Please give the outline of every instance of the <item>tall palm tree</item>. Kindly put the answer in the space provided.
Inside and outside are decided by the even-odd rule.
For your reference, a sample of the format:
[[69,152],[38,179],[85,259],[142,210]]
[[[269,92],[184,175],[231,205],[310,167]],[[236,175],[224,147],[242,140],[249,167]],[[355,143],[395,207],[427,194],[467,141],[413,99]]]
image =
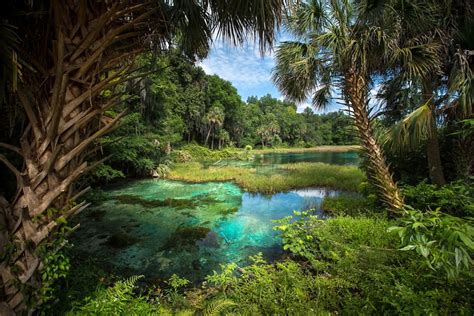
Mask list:
[[217,129],[223,125],[225,117],[222,107],[217,106],[213,106],[206,115],[206,121],[209,127],[208,128],[208,132],[205,141],[205,145],[207,146],[209,138],[210,137],[212,131],[212,136],[211,148],[214,149],[214,140]]
[[0,234],[0,250],[2,257],[0,268],[0,301],[5,302],[7,307],[19,313],[27,309],[26,302],[41,303],[42,298],[36,295],[41,285],[42,260],[37,248],[50,238],[60,223],[84,209],[88,203],[75,203],[88,189],[74,187],[75,180],[96,165],[87,163],[87,150],[94,141],[112,129],[125,113],[112,117],[107,116],[108,110],[123,100],[119,85],[126,82],[136,83],[147,74],[134,62],[137,55],[149,50],[162,51],[179,45],[187,55],[197,58],[206,56],[213,33],[238,45],[249,37],[259,39],[261,51],[270,46],[274,39],[275,29],[279,26],[286,0],[230,0],[226,1],[214,0],[165,0],[143,1],[131,0],[109,1],[43,0],[27,1],[13,0],[7,2],[10,11],[2,11],[2,19],[14,26],[19,37],[22,56],[31,67],[23,71],[23,82],[18,84],[17,99],[27,118],[21,139],[14,140],[12,144],[0,144],[5,149],[10,150],[23,159],[25,165],[20,170],[1,155],[0,159],[17,178],[18,186],[17,194],[8,201],[0,197],[0,224],[7,229]]
[[[401,0],[390,0],[391,11],[378,17],[374,22],[379,25],[387,24],[388,19],[391,25],[396,25],[398,36],[388,51],[396,57],[401,51],[400,46],[414,46],[422,44],[431,47],[430,53],[423,58],[430,63],[417,68],[420,63],[408,54],[389,65],[392,71],[382,94],[386,99],[387,109],[397,107],[408,112],[405,118],[399,122],[391,132],[392,147],[405,147],[425,142],[428,163],[429,177],[434,184],[443,185],[445,181],[441,159],[438,132],[439,127],[453,119],[462,120],[472,115],[472,100],[474,93],[474,88],[472,84],[474,59],[469,56],[472,48],[472,29],[474,25],[474,6],[468,2],[460,1],[411,1],[401,6]],[[416,111],[410,112],[410,104],[417,100],[418,104]]]
[[368,106],[368,93],[370,85],[372,71],[376,69],[377,59],[372,56],[374,48],[380,48],[380,38],[376,35],[384,30],[370,28],[359,20],[359,8],[350,0],[330,0],[326,1],[312,0],[300,4],[293,9],[286,22],[287,29],[298,40],[281,43],[276,52],[276,65],[274,70],[273,79],[281,91],[288,97],[300,102],[311,96],[313,106],[321,108],[326,106],[337,88],[342,94],[341,99],[348,105],[348,109],[353,118],[361,140],[363,149],[368,159],[368,176],[372,183],[377,187],[379,196],[386,206],[393,210],[399,210],[404,204],[398,188],[392,177],[380,146],[374,136]]

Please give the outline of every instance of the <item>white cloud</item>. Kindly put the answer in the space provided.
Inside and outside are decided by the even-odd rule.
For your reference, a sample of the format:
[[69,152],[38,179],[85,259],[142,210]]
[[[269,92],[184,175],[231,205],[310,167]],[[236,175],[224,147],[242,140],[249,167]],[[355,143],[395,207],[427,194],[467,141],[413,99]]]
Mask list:
[[273,66],[273,60],[268,57],[261,57],[258,48],[253,43],[245,45],[242,47],[231,47],[219,40],[214,42],[211,52],[209,57],[198,64],[203,68],[206,73],[211,74],[216,74],[224,79],[241,86],[252,86],[271,81],[271,70]]

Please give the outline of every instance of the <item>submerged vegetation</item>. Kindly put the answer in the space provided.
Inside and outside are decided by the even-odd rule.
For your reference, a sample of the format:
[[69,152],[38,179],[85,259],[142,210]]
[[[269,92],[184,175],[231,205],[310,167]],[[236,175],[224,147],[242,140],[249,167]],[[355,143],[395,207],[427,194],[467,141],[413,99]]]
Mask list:
[[[398,220],[368,217],[355,218],[343,216],[322,220],[306,212],[301,220],[293,221],[288,218],[279,221],[277,228],[283,234],[283,247],[292,254],[292,258],[270,265],[259,255],[252,257],[253,264],[242,267],[232,264],[222,266],[222,270],[208,276],[206,284],[199,288],[185,287],[178,292],[172,287],[167,291],[152,291],[148,294],[134,295],[132,280],[126,281],[127,291],[119,291],[124,284],[121,280],[109,289],[101,288],[88,300],[87,304],[75,309],[74,313],[85,314],[105,312],[139,314],[144,311],[166,314],[190,314],[199,313],[204,309],[240,315],[257,314],[303,314],[350,313],[357,311],[363,314],[383,313],[394,314],[450,314],[471,315],[473,310],[472,286],[462,281],[472,277],[472,270],[462,268],[454,278],[441,271],[433,270],[420,254],[400,248],[404,245],[395,231]],[[121,303],[112,304],[114,298]]]
[[270,170],[265,171],[259,171],[255,168],[249,168],[233,166],[212,166],[205,167],[201,162],[190,162],[185,164],[176,164],[168,175],[168,179],[192,182],[225,181],[233,181],[246,190],[250,192],[256,192],[271,193],[306,187],[326,187],[336,189],[352,191],[356,191],[360,190],[360,185],[365,179],[365,175],[359,168],[352,166],[340,166],[321,163],[299,163],[279,165]]
[[[474,7],[470,1],[452,0],[340,0],[118,1],[32,1],[6,0],[0,25],[0,107],[3,117],[0,132],[0,314],[139,315],[246,315],[355,314],[474,315],[474,124],[472,103],[474,98]],[[216,36],[236,45],[255,38],[262,54],[274,46],[276,61],[272,79],[285,98],[266,95],[242,100],[233,84],[195,65],[207,56]],[[264,163],[264,154],[307,154],[318,151],[349,153],[360,149],[360,166],[338,165],[318,162]],[[136,196],[127,191],[128,179],[155,177],[157,191],[138,185],[143,195]],[[310,107],[300,109],[310,98],[311,106],[319,110],[338,102],[347,110],[317,115]],[[126,187],[106,202],[100,186],[111,183]],[[83,230],[71,219],[91,205],[97,204],[80,219],[93,229]],[[95,247],[115,262],[101,262],[84,251]],[[293,212],[272,209],[269,205],[291,205],[297,205],[294,215],[270,221]],[[283,27],[290,40],[276,44],[278,28]],[[149,271],[170,268],[180,271],[149,277]],[[87,241],[82,249],[69,243],[75,235]],[[185,188],[186,198],[174,193],[177,184]],[[132,210],[136,217],[126,223],[123,215]],[[239,244],[233,242],[249,236],[252,242]],[[263,252],[269,248],[275,249],[273,257]],[[191,279],[200,272],[203,279]]]

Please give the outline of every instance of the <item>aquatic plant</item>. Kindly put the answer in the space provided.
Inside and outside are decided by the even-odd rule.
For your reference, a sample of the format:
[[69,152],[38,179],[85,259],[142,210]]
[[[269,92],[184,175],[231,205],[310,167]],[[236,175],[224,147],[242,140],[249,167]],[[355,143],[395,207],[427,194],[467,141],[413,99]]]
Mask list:
[[196,242],[205,238],[210,231],[210,228],[201,226],[189,226],[185,227],[178,227],[175,231],[167,240],[161,250],[167,250],[187,246],[195,246]]
[[135,237],[124,232],[118,232],[109,237],[107,241],[107,244],[114,248],[125,248],[132,245],[138,241],[139,240]]
[[233,181],[246,190],[252,192],[275,193],[273,192],[285,191],[296,188],[301,188],[315,186],[319,186],[352,191],[358,191],[360,185],[365,179],[364,173],[356,167],[352,166],[340,166],[321,163],[296,163],[276,166],[272,173],[258,173],[257,169],[232,166],[216,167],[218,166],[211,166],[204,168],[203,164],[198,162],[193,162],[184,164],[176,164],[168,176],[169,179],[193,182],[226,181]]
[[185,209],[194,208],[198,205],[196,200],[189,199],[179,199],[167,198],[163,200],[155,199],[157,200],[151,200],[145,199],[135,195],[123,194],[125,195],[118,195],[113,197],[121,203],[126,204],[138,204],[148,208],[168,207],[172,207],[178,209]]

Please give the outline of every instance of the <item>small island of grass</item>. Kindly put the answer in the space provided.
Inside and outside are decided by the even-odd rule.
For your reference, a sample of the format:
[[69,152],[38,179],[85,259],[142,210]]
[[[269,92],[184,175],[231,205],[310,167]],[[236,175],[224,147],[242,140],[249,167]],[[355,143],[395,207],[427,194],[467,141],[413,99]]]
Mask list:
[[322,163],[295,163],[275,166],[275,170],[270,173],[259,173],[256,168],[249,168],[234,166],[210,166],[206,168],[201,162],[189,162],[175,165],[168,175],[168,179],[192,182],[227,181],[233,181],[238,185],[247,191],[252,192],[270,193],[308,187],[326,187],[336,189],[352,191],[358,191],[362,182],[366,179],[364,173],[358,168],[354,166],[341,166]]

